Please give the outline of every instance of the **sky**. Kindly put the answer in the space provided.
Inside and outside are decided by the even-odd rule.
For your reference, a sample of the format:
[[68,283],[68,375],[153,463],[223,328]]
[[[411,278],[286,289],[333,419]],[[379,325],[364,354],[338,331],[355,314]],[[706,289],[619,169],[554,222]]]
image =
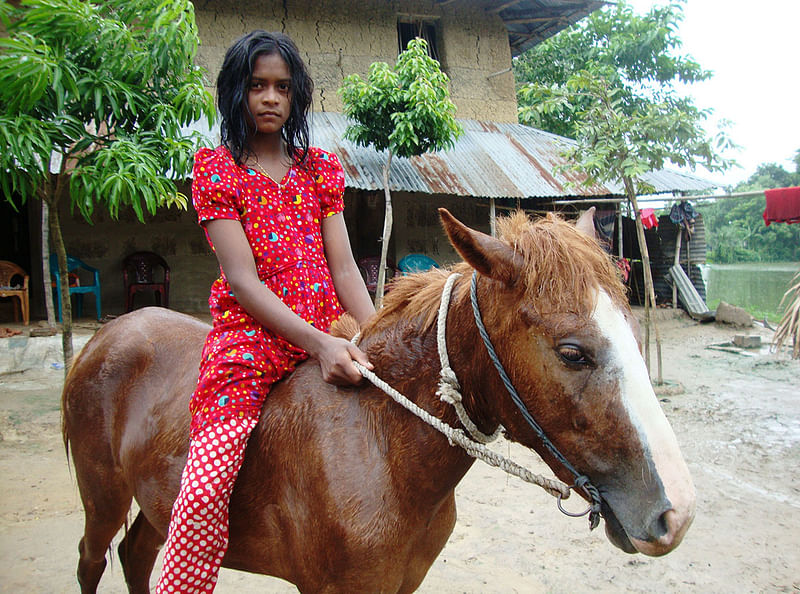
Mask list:
[[[685,87],[699,108],[712,108],[714,112],[707,124],[708,132],[716,132],[716,120],[723,119],[731,121],[727,133],[740,148],[724,155],[736,160],[741,167],[714,174],[698,169],[697,174],[725,186],[731,186],[750,177],[761,163],[775,162],[790,171],[796,170],[792,159],[800,145],[800,0],[762,0],[756,3],[742,0],[687,0],[684,6],[684,19],[679,28],[679,36],[684,44],[681,53],[693,57],[704,69],[713,71],[713,78]],[[627,0],[638,14],[643,14],[651,7],[664,5],[666,0]]]

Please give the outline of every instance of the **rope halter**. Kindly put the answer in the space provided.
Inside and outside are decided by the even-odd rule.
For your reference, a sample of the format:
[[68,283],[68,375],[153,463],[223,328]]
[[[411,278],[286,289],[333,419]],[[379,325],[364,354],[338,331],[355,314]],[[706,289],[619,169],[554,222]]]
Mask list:
[[559,510],[569,516],[581,516],[589,513],[590,530],[596,528],[599,523],[601,511],[601,500],[599,492],[586,475],[579,473],[550,440],[525,405],[512,383],[499,359],[483,323],[477,298],[477,271],[473,271],[470,290],[470,298],[477,327],[491,360],[499,374],[510,396],[526,421],[546,448],[575,478],[574,482],[570,489],[581,489],[587,494],[591,501],[588,509],[584,513],[574,514],[565,511],[561,505],[561,496],[558,503]]
[[[516,476],[529,483],[538,485],[558,499],[558,509],[567,515],[577,517],[589,514],[590,529],[594,529],[599,523],[600,513],[600,494],[586,476],[579,474],[550,441],[530,414],[511,383],[496,353],[483,323],[477,301],[477,272],[472,272],[471,299],[476,324],[489,354],[509,393],[527,421],[547,448],[576,478],[572,486],[568,486],[556,479],[551,479],[534,473],[520,465],[487,448],[485,444],[497,438],[502,430],[502,425],[491,435],[483,434],[471,419],[463,405],[457,376],[450,366],[446,342],[446,318],[453,286],[460,274],[452,273],[448,278],[443,289],[437,320],[437,346],[441,367],[437,394],[441,400],[453,406],[460,421],[470,435],[466,435],[462,429],[453,428],[415,404],[357,361],[352,362],[363,376],[405,408],[446,436],[451,445],[459,445],[469,455]],[[568,512],[561,506],[561,501],[568,498],[572,489],[581,489],[588,494],[592,502],[587,510],[581,513]],[[360,332],[350,340],[357,345],[360,337]]]
[[444,286],[439,308],[437,322],[437,345],[441,367],[438,388],[436,395],[440,397],[440,400],[453,406],[460,421],[475,441],[482,444],[489,443],[497,439],[503,429],[500,425],[493,434],[487,435],[481,432],[470,418],[462,403],[462,396],[460,392],[460,386],[456,374],[450,366],[446,342],[446,319],[451,294],[454,283],[461,275],[453,272],[448,278]]

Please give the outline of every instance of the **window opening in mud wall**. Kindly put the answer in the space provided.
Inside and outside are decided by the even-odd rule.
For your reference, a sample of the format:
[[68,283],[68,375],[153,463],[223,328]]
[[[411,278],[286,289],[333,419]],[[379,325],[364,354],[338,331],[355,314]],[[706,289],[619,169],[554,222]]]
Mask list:
[[444,66],[438,44],[439,34],[437,21],[433,20],[425,19],[414,17],[400,17],[398,20],[398,53],[405,51],[409,42],[415,38],[420,37],[426,41],[428,46],[428,53],[431,57],[439,62],[443,69]]

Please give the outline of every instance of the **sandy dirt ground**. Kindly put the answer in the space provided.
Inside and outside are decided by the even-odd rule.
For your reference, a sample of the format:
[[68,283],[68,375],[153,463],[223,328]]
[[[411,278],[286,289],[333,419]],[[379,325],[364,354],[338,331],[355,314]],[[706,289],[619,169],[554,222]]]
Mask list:
[[[717,325],[699,325],[684,316],[659,321],[663,342],[664,378],[685,388],[681,394],[661,394],[662,405],[675,430],[699,492],[696,519],[680,548],[663,558],[623,554],[607,541],[601,528],[590,533],[585,519],[571,519],[558,513],[554,500],[542,490],[477,462],[457,489],[459,519],[453,534],[419,590],[424,593],[605,592],[800,592],[800,362],[788,359],[788,353],[770,354],[765,348],[748,354],[706,348],[729,340],[743,331]],[[0,376],[0,592],[76,592],[77,544],[82,532],[83,509],[61,444],[59,400],[61,371],[46,369]],[[295,592],[293,586],[272,578],[223,570],[217,592]],[[120,566],[115,559],[100,582],[100,592],[126,592]],[[530,452],[502,443],[499,449],[541,473],[548,471]],[[744,332],[771,339],[771,331],[757,326]]]

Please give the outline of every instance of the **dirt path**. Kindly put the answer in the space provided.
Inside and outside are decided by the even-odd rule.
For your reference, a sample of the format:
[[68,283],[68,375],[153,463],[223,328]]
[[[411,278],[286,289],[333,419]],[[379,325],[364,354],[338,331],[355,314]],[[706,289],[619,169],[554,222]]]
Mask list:
[[[585,519],[570,519],[557,512],[553,499],[538,489],[477,462],[457,490],[459,520],[453,535],[420,589],[423,593],[550,592],[800,592],[800,387],[800,362],[762,352],[752,356],[705,348],[709,345],[729,341],[738,330],[714,325],[698,325],[687,318],[660,321],[664,345],[664,378],[682,383],[685,393],[664,396],[663,405],[681,444],[698,490],[698,515],[683,544],[674,553],[659,559],[627,555],[610,546],[601,529],[589,533]],[[76,487],[65,459],[59,431],[59,392],[62,371],[45,369],[0,377],[0,556],[0,592],[76,592],[75,569],[83,515]],[[294,587],[275,579],[223,570],[217,592],[294,592]],[[115,559],[101,581],[101,592],[126,592],[119,564]],[[519,447],[500,444],[501,449],[541,472],[546,472],[539,461]],[[747,332],[770,338],[771,331],[755,328]]]

